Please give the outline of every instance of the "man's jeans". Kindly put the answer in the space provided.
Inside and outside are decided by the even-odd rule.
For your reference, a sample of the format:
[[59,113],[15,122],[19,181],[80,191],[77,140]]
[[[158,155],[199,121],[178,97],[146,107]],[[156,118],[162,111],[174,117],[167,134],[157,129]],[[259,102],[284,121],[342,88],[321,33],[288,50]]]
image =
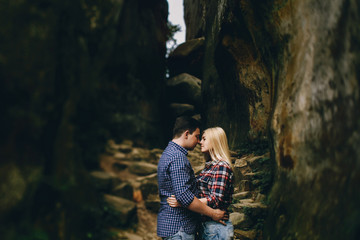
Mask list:
[[234,228],[232,222],[229,220],[224,223],[228,224],[225,226],[220,223],[212,221],[207,221],[202,223],[202,229],[200,234],[201,238],[201,239],[208,240],[230,240],[234,238]]
[[188,234],[182,230],[182,227],[177,233],[171,236],[164,238],[162,239],[167,240],[194,240],[195,238],[195,234]]

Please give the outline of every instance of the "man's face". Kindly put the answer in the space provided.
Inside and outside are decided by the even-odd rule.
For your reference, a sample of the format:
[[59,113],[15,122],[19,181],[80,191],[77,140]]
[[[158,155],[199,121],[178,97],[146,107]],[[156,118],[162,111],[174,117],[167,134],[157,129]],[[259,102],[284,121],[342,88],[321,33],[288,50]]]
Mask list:
[[199,142],[200,133],[200,129],[198,127],[191,135],[189,132],[187,142],[187,149],[189,150],[193,150]]

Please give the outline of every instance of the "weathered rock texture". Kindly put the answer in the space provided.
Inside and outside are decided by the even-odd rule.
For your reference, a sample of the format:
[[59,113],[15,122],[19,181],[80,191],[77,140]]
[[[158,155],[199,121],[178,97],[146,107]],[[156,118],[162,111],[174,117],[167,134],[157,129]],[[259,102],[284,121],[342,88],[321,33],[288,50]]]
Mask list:
[[204,37],[201,38],[193,39],[185,42],[176,47],[169,55],[167,60],[167,64],[169,72],[169,77],[173,77],[183,73],[187,73],[196,77],[202,79],[202,73],[203,75],[202,67],[203,63],[204,47]]
[[266,43],[266,47],[261,45],[266,40],[255,40],[256,34],[260,34],[257,29],[250,29],[259,27],[248,20],[242,11],[241,2],[233,1],[185,1],[185,21],[187,25],[187,39],[205,37],[204,60],[202,67],[202,118],[206,126],[221,125],[229,134],[229,143],[232,148],[236,148],[249,139],[258,139],[267,135],[268,120],[270,115],[272,97],[271,92],[271,71],[264,60],[261,51],[272,43]]
[[360,182],[360,157],[359,153],[360,131],[360,100],[359,96],[360,78],[359,72],[360,62],[359,42],[360,38],[360,4],[356,1],[347,1],[335,0],[327,3],[312,1],[294,1],[284,2],[282,6],[274,11],[272,17],[278,24],[274,26],[279,38],[287,38],[288,40],[281,50],[282,55],[278,60],[281,65],[276,83],[276,98],[271,126],[273,140],[274,154],[278,167],[278,177],[271,195],[273,206],[273,214],[268,222],[274,222],[276,227],[269,228],[269,236],[274,238],[283,237],[301,239],[358,239],[360,235],[360,192],[356,190]]
[[167,23],[168,8],[166,0],[127,0],[105,1],[59,0],[12,1],[0,0],[0,99],[1,103],[0,142],[0,203],[1,239],[87,239],[106,239],[102,234],[102,222],[107,222],[103,219],[102,206],[96,205],[98,196],[88,186],[88,175],[84,168],[98,168],[98,154],[103,152],[106,140],[113,137],[117,139],[130,138],[138,145],[160,145],[164,143],[163,127],[163,92],[164,83],[166,42],[168,34]]
[[271,210],[265,225],[265,239],[358,239],[360,235],[360,193],[357,189],[360,182],[360,155],[359,151],[360,133],[360,101],[359,96],[360,70],[360,5],[356,0],[306,1],[271,0],[267,1],[234,1],[230,0],[212,1],[199,0],[197,1],[185,0],[185,21],[187,25],[187,40],[205,36],[205,41],[202,86],[202,118],[207,126],[220,125],[228,132],[230,145],[235,148],[248,140],[267,138],[271,140],[272,158],[277,167],[274,184],[269,199]]

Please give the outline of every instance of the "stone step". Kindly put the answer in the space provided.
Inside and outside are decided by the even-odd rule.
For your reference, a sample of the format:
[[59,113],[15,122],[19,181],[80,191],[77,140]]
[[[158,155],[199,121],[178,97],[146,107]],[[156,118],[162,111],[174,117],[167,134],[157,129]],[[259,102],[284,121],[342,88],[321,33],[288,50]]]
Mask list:
[[109,216],[109,223],[111,222],[112,226],[115,227],[129,226],[131,223],[135,223],[137,222],[137,218],[136,211],[137,210],[136,205],[133,201],[130,201],[126,199],[111,195],[107,194],[104,195],[104,200],[108,203],[111,208],[109,212],[111,212],[112,216]]
[[243,179],[246,180],[253,180],[256,175],[256,173],[252,172],[248,172],[250,173],[245,173]]
[[257,202],[250,198],[246,198],[248,199],[243,199],[239,200],[239,202],[234,204],[232,204],[238,208],[242,208],[246,207],[251,208],[257,208],[266,209],[267,207],[267,206],[260,202]]
[[128,182],[123,182],[113,188],[112,194],[118,197],[121,197],[129,200],[133,200],[133,196],[134,190],[133,186]]
[[248,180],[243,180],[239,181],[238,185],[239,191],[251,191],[255,190],[254,185],[253,187],[252,181]]
[[233,200],[237,201],[240,200],[248,198],[250,198],[252,193],[249,191],[241,191],[243,192],[234,193],[233,196]]
[[145,201],[145,205],[146,209],[147,209],[157,214],[160,208],[160,199],[158,195],[159,194],[150,194]]
[[118,178],[113,174],[107,172],[101,171],[94,171],[90,172],[90,179],[93,186],[98,190],[106,193],[110,193],[114,187],[119,185],[120,183],[121,185],[121,180]]
[[238,203],[232,204],[232,208],[234,212],[244,213],[245,214],[251,218],[253,220],[259,219],[263,219],[267,211],[268,207],[260,202],[256,202],[252,199],[243,199]]
[[235,212],[231,213],[230,213],[229,217],[235,229],[248,229],[252,227],[253,227],[254,224],[252,220],[247,216],[243,213]]
[[157,172],[157,165],[146,162],[135,162],[129,166],[129,171],[134,174],[142,176],[149,175]]
[[233,204],[231,205],[233,212],[243,213],[251,220],[254,225],[260,220],[265,218],[266,216],[268,207],[261,203],[257,202],[245,201],[247,202],[242,202]]
[[244,240],[253,240],[257,238],[257,234],[256,230],[252,230],[244,231],[246,230],[235,229],[234,231],[234,235],[235,239]]
[[263,155],[259,156],[254,156],[247,159],[246,160],[248,164],[249,166],[250,164],[251,169],[258,169],[262,167],[263,165],[263,164],[267,163],[270,157],[270,153],[268,152]]

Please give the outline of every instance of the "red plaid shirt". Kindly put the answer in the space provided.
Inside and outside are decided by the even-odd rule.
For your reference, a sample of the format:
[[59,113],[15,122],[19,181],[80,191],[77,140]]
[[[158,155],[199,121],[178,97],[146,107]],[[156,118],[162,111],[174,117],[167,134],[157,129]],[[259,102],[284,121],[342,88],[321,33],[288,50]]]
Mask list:
[[211,207],[215,209],[227,210],[232,201],[232,195],[234,190],[233,183],[233,172],[230,166],[227,162],[218,160],[214,160],[205,164],[205,168],[201,172],[197,178],[198,185],[201,192],[200,195],[201,198],[207,198],[208,204]]

